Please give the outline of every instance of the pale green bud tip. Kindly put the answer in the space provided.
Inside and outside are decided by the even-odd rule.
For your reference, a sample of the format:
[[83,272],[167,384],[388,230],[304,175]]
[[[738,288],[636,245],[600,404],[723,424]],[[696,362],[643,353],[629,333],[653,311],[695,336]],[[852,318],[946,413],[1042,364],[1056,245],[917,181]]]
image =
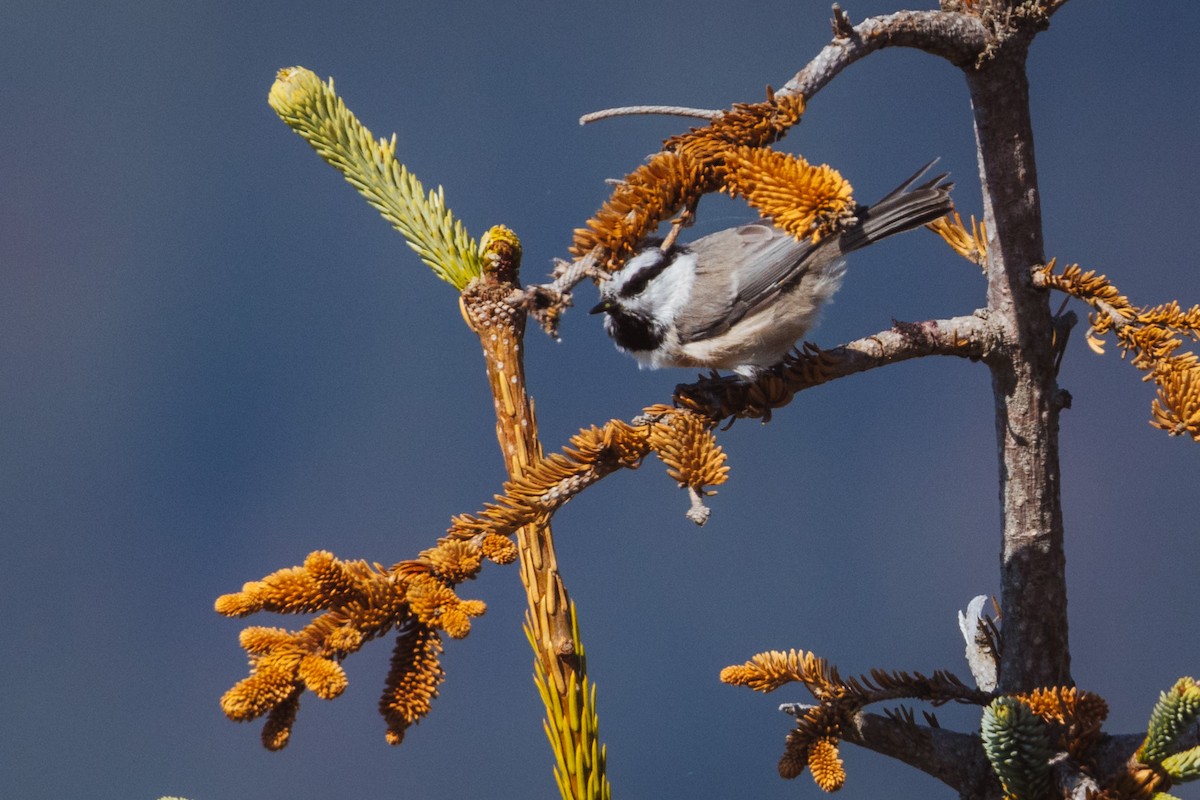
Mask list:
[[314,72],[305,68],[297,66],[279,70],[269,93],[268,102],[277,113],[282,114],[306,105],[316,95],[326,88]]

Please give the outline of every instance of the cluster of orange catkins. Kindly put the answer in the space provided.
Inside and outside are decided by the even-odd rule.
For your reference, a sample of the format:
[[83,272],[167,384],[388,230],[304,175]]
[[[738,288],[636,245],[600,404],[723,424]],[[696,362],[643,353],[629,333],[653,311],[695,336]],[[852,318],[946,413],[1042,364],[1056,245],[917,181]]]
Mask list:
[[1099,695],[1072,687],[1049,687],[1015,695],[1016,699],[1023,703],[1035,714],[1048,724],[1052,739],[1052,746],[1057,750],[1067,751],[1079,764],[1090,764],[1094,749],[1101,738],[1101,727],[1108,714],[1107,702]]
[[528,466],[524,474],[505,483],[505,494],[499,496],[480,513],[458,515],[452,521],[451,534],[459,537],[487,531],[509,535],[531,521],[547,517],[585,488],[619,468],[637,468],[648,453],[655,452],[668,467],[668,474],[680,484],[702,495],[711,493],[709,487],[724,484],[729,470],[725,454],[712,433],[714,420],[689,410],[662,405],[644,408],[642,425],[612,419],[602,427],[590,427],[573,436],[563,452],[551,454]]
[[625,178],[585,228],[576,229],[571,252],[580,258],[598,248],[604,254],[601,262],[609,271],[617,269],[662,222],[678,211],[693,208],[703,194],[717,190],[745,198],[749,204],[794,236],[820,238],[832,232],[852,217],[855,207],[849,184],[829,166],[812,167],[803,159],[762,148],[780,139],[803,115],[805,104],[802,95],[777,96],[769,90],[766,102],[738,105],[709,124],[664,141],[663,150]]
[[1054,260],[1036,271],[1036,277],[1044,286],[1062,291],[1088,303],[1095,310],[1089,316],[1088,344],[1097,352],[1103,352],[1102,335],[1114,331],[1118,344],[1134,366],[1146,373],[1144,380],[1152,381],[1158,390],[1151,409],[1151,424],[1173,435],[1187,435],[1200,442],[1200,358],[1194,352],[1183,350],[1185,340],[1200,340],[1200,305],[1184,309],[1175,301],[1151,307],[1137,307],[1102,275],[1092,270],[1085,271],[1076,264],[1068,265],[1056,274]]
[[232,720],[245,721],[268,715],[262,736],[265,747],[276,750],[286,746],[302,692],[307,689],[324,700],[339,696],[348,683],[339,661],[368,641],[395,629],[400,630],[380,708],[389,725],[388,741],[400,742],[405,729],[426,714],[443,675],[437,657],[441,649],[439,630],[456,639],[469,633],[470,619],[486,611],[483,601],[461,599],[452,587],[477,573],[485,558],[501,563],[511,562],[517,553],[511,540],[494,534],[482,534],[469,540],[447,538],[415,560],[401,562],[389,568],[360,561],[344,561],[323,550],[310,554],[302,566],[283,569],[244,586],[242,591],[217,598],[216,611],[227,616],[243,616],[263,610],[279,613],[321,613],[298,632],[272,627],[246,627],[239,639],[250,658],[250,674],[222,696],[221,708]]
[[636,467],[650,451],[659,454],[674,480],[702,495],[727,479],[726,456],[711,433],[714,422],[690,411],[664,406],[651,406],[637,425],[614,420],[602,427],[581,431],[564,451],[535,461],[521,478],[506,483],[505,493],[479,514],[456,517],[449,533],[417,558],[387,567],[362,561],[343,561],[322,550],[309,555],[302,566],[282,569],[216,600],[216,611],[235,618],[262,611],[289,614],[319,614],[299,631],[257,626],[244,629],[239,640],[250,657],[250,674],[222,696],[221,707],[232,720],[245,721],[267,716],[262,736],[265,747],[278,750],[287,744],[302,693],[306,690],[325,700],[339,696],[348,683],[340,661],[371,640],[396,629],[398,635],[379,708],[388,724],[387,741],[399,744],[406,729],[427,714],[443,675],[438,657],[442,649],[441,633],[457,639],[469,634],[472,619],[485,613],[484,602],[459,598],[454,587],[476,576],[485,560],[502,564],[514,562],[518,551],[510,536],[521,526],[546,517],[589,484],[615,469]]
[[785,750],[778,764],[779,774],[786,779],[796,779],[807,766],[814,780],[821,789],[827,792],[837,791],[844,784],[846,775],[838,750],[844,711],[837,702],[848,694],[849,686],[843,685],[835,670],[826,660],[806,651],[792,649],[788,651],[769,651],[755,655],[749,662],[724,668],[720,675],[721,680],[732,685],[742,685],[759,692],[770,692],[788,683],[803,682],[821,702],[807,711],[787,737]]

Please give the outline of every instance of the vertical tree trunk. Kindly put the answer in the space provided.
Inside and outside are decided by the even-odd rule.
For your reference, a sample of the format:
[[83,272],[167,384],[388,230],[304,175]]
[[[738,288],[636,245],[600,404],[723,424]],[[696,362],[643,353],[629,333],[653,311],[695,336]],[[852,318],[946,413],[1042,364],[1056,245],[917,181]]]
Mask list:
[[988,307],[991,319],[1004,330],[1006,346],[989,360],[996,406],[996,426],[1000,464],[1000,494],[1003,531],[1001,601],[1003,640],[998,689],[1006,693],[1071,683],[1058,451],[1058,416],[1064,401],[1056,383],[1053,333],[1046,292],[1032,286],[1029,269],[1044,262],[1041,220],[1025,64],[1028,42],[1008,42],[976,70],[966,72],[973,110],[989,248]]

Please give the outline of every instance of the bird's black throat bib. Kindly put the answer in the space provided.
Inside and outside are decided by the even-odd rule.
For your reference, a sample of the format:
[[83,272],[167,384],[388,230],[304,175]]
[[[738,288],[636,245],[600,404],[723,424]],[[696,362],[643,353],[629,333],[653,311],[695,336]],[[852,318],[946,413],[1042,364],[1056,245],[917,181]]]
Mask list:
[[665,333],[662,327],[643,317],[629,312],[619,306],[605,311],[608,315],[607,326],[610,335],[618,346],[626,351],[639,352],[656,350],[663,342]]

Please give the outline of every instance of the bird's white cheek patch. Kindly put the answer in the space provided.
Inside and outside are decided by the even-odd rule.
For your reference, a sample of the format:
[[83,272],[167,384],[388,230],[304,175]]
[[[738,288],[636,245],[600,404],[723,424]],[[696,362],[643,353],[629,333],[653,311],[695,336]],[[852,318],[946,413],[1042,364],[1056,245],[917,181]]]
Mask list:
[[673,320],[689,303],[695,280],[696,256],[690,253],[678,253],[675,261],[658,276],[652,280],[642,294],[650,308],[656,309],[655,316],[662,321]]

